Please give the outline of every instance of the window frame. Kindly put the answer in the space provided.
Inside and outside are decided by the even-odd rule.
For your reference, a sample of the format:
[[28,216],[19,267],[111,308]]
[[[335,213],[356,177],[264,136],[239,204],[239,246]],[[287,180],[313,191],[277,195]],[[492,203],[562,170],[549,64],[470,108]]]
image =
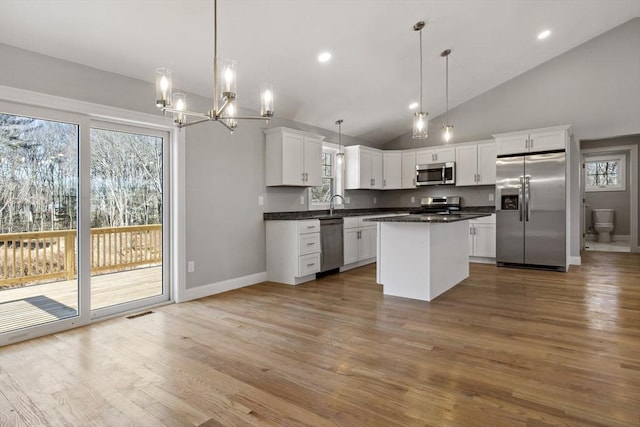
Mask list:
[[[337,167],[337,161],[336,154],[339,152],[338,145],[328,142],[323,142],[322,149],[322,154],[330,154],[332,159],[331,161],[332,165],[332,189],[331,194],[344,196],[344,190],[341,186],[340,183],[344,181],[344,167],[342,170],[342,177],[339,177],[340,171]],[[313,187],[309,187],[308,190],[309,210],[325,210],[330,209],[330,202],[313,201]],[[341,198],[334,199],[334,208],[345,208]],[[323,174],[324,172],[324,166],[323,168]],[[325,178],[324,174],[322,177]]]
[[[617,154],[589,155],[584,157],[584,164],[583,171],[585,184],[584,189],[585,192],[601,192],[622,191],[626,191],[626,153],[619,153]],[[595,186],[589,185],[588,180],[588,170],[587,163],[610,162],[613,161],[618,161],[618,170],[619,182],[617,185]]]

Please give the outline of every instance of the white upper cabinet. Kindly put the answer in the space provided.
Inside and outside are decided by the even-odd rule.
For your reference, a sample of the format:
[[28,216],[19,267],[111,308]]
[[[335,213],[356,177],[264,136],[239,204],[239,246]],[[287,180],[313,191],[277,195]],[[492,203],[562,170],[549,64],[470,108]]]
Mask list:
[[547,128],[522,131],[493,135],[496,141],[498,155],[537,152],[562,149],[566,149],[569,135],[570,126],[566,125]]
[[322,182],[322,172],[321,168],[322,158],[322,146],[323,136],[281,127],[265,130],[266,140],[266,186],[319,186]]
[[403,189],[410,188],[415,188],[416,184],[416,151],[402,151],[402,181],[401,186]]
[[383,155],[381,150],[374,149],[363,146],[357,145],[355,146],[349,146],[344,148],[345,154],[345,189],[383,189]]
[[423,149],[416,152],[416,164],[418,165],[434,163],[452,162],[455,161],[455,148],[448,146],[446,147],[436,147],[427,149]]
[[496,143],[492,140],[488,140],[470,144],[466,144],[455,148],[456,156],[456,186],[489,185],[495,185],[496,175]]
[[398,189],[402,188],[402,151],[384,151],[383,156],[383,189]]

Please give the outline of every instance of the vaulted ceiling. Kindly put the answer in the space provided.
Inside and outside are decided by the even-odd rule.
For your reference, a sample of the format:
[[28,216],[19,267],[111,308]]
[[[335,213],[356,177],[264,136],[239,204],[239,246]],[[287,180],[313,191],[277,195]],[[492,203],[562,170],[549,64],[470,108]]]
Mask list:
[[[335,130],[334,120],[344,119],[343,133],[376,144],[384,143],[410,130],[412,114],[407,105],[419,99],[419,36],[412,28],[417,21],[424,20],[428,24],[423,31],[424,79],[424,108],[433,118],[445,112],[445,63],[439,52],[452,49],[449,65],[449,104],[452,108],[569,50],[635,17],[640,16],[639,0],[218,0],[219,59],[234,58],[238,64],[238,102],[242,107],[258,109],[259,83],[269,81],[275,86],[276,115],[322,128]],[[0,0],[0,42],[142,80],[153,81],[155,67],[166,66],[173,70],[174,88],[206,96],[212,94],[213,18],[213,0]],[[321,51],[331,51],[333,59],[321,65],[316,58]],[[539,41],[536,34],[545,29],[552,31],[547,39]],[[155,97],[150,93],[148,102],[153,103]]]

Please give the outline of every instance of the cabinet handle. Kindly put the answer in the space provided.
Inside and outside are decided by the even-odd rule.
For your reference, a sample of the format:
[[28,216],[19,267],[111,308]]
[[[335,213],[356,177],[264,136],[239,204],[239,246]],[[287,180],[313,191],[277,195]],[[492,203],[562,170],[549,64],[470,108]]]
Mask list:
[[306,267],[311,267],[315,265],[315,263],[311,263],[306,265],[308,266]]
[[534,144],[534,139],[532,138],[530,138],[530,148],[533,148]]
[[417,179],[413,178],[413,186],[416,186],[416,180]]
[[316,244],[312,242],[313,243],[307,243],[307,246],[312,246]]
[[301,175],[301,180],[304,181],[305,181],[305,175],[304,171]]
[[383,179],[383,187],[386,187],[386,179]]
[[308,229],[312,229],[316,228],[316,226],[307,226]]

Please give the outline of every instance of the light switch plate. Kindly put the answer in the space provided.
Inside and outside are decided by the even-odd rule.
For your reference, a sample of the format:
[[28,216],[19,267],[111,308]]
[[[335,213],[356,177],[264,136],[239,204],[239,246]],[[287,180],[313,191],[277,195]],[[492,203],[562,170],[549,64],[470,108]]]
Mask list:
[[373,204],[376,204],[377,202],[377,200],[375,196],[373,198]]
[[350,197],[345,197],[345,204],[350,204]]
[[259,196],[258,198],[258,202],[259,206],[263,206],[264,204],[264,198],[263,196]]
[[193,261],[189,261],[188,264],[188,272],[190,272],[190,273],[195,271],[195,262]]
[[494,193],[489,193],[489,201],[494,201]]
[[412,196],[411,199],[411,203],[415,203],[415,196]]
[[305,198],[304,196],[300,196],[300,204],[303,205],[305,204]]

